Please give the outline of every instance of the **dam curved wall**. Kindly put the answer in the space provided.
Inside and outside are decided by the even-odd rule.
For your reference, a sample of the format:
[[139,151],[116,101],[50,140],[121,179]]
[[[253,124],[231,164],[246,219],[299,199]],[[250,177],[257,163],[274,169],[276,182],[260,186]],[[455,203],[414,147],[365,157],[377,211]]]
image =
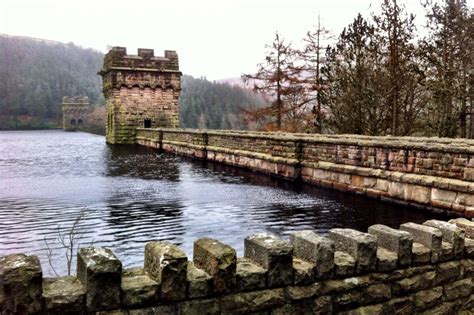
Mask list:
[[434,210],[442,210],[468,217],[474,217],[474,141],[462,139],[400,137],[376,137],[349,135],[317,135],[234,131],[175,129],[157,129],[137,128],[135,140],[137,144],[206,160],[232,165],[293,180],[298,180],[322,186],[397,202],[409,204]]

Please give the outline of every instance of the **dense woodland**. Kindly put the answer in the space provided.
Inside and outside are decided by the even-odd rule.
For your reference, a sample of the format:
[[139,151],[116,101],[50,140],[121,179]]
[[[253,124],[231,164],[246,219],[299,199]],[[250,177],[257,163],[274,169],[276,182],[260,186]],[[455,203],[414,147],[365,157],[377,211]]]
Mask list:
[[[426,12],[427,23],[421,33],[415,26],[415,18],[396,0],[382,0],[381,13],[365,18],[360,14],[336,37],[318,23],[314,30],[310,30],[305,37],[303,47],[294,47],[277,32],[272,43],[267,46],[268,52],[264,62],[258,65],[257,72],[243,77],[249,85],[272,100],[269,106],[246,112],[249,118],[260,122],[265,130],[285,130],[295,132],[347,133],[373,135],[422,135],[446,137],[474,137],[474,72],[473,67],[474,21],[473,9],[468,6],[465,0],[443,0],[423,1]],[[428,34],[422,37],[417,34]]]
[[[24,37],[0,36],[0,129],[26,129],[57,128],[61,126],[62,115],[60,106],[62,97],[66,95],[87,95],[94,109],[90,116],[91,123],[90,130],[96,133],[103,133],[105,113],[101,79],[97,73],[102,66],[103,54],[94,50],[82,48],[73,44],[67,44]],[[180,101],[182,127],[196,128],[243,129],[252,127],[241,118],[241,109],[264,105],[263,99],[250,90],[219,83],[184,75],[182,79],[182,91]]]

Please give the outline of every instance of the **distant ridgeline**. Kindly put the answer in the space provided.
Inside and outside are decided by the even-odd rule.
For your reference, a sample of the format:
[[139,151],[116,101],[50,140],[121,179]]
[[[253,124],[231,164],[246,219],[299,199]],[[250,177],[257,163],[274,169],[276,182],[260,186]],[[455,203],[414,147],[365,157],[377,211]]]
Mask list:
[[[61,105],[63,96],[87,96],[91,105],[95,110],[89,113],[89,120],[93,125],[88,131],[105,134],[105,108],[96,106],[104,104],[100,75],[96,73],[101,69],[104,56],[101,52],[77,46],[71,43],[67,44],[48,40],[0,34],[0,130],[11,129],[38,129],[62,127],[62,116]],[[182,79],[182,91],[180,99],[180,126],[191,128],[232,129],[244,129],[251,128],[241,118],[241,108],[260,106],[265,102],[249,90],[238,87],[209,81],[204,78],[198,79],[185,75]]]

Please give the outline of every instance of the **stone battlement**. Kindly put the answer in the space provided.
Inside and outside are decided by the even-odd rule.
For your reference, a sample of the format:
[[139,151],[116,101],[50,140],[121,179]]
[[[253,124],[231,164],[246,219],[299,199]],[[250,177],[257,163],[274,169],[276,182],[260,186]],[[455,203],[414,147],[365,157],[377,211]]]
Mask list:
[[43,278],[41,266],[37,257],[18,254],[0,257],[0,314],[31,314],[41,312],[48,314],[74,313],[79,314],[242,314],[256,312],[263,314],[301,314],[305,312],[321,314],[409,314],[425,312],[432,314],[449,314],[474,308],[474,222],[461,218],[448,221],[429,220],[422,224],[403,223],[398,230],[379,224],[370,226],[367,233],[341,228],[331,229],[328,235],[322,236],[310,230],[294,232],[286,240],[269,233],[259,233],[245,238],[244,257],[237,257],[235,249],[214,239],[204,237],[194,242],[193,262],[189,260],[180,248],[166,241],[152,241],[145,245],[143,268],[123,269],[120,260],[108,248],[81,248],[77,257],[77,276]]
[[89,106],[89,98],[86,96],[64,96],[62,99],[62,104],[65,105],[76,105],[80,106],[82,105]]
[[164,50],[164,56],[155,56],[153,49],[138,48],[138,55],[127,55],[127,51],[125,47],[113,47],[107,54],[104,60],[104,64],[102,72],[106,72],[112,69],[119,69],[124,70],[126,69],[136,71],[144,70],[149,71],[155,70],[159,71],[174,72],[172,71],[179,72],[179,63],[176,51],[168,50]]

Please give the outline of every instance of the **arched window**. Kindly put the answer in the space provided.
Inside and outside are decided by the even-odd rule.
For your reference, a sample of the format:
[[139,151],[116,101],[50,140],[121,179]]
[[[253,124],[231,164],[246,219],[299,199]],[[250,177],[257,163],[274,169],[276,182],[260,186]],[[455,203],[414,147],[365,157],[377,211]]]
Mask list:
[[78,119],[77,123],[78,125],[82,125],[83,124],[83,120],[82,119]]
[[70,122],[71,125],[76,125],[76,120],[75,119],[71,119]]

